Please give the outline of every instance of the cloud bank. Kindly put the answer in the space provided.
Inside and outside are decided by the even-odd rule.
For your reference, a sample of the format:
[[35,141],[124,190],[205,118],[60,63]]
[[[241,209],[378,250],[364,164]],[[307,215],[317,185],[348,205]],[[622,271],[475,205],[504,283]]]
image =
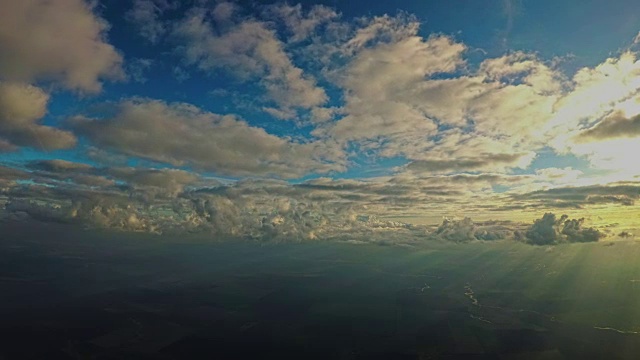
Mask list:
[[566,242],[594,242],[606,236],[601,232],[594,228],[583,228],[584,218],[578,219],[569,219],[568,215],[563,215],[558,219],[554,213],[545,213],[542,218],[535,220],[534,222],[524,235],[528,243],[536,245],[551,245]]

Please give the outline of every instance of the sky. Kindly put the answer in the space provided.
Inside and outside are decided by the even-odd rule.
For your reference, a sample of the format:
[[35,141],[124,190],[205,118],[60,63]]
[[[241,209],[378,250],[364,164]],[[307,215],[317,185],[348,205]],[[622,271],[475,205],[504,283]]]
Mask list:
[[[131,1],[38,0],[20,1],[0,0],[0,200],[2,221],[53,221],[91,228],[259,239],[295,240],[451,237],[464,239],[515,238],[539,226],[553,227],[560,240],[573,237],[566,226],[599,231],[604,236],[630,236],[629,229],[640,227],[634,205],[640,194],[640,141],[640,2],[628,0],[361,1],[288,2],[135,0]],[[594,228],[582,228],[583,218]]]

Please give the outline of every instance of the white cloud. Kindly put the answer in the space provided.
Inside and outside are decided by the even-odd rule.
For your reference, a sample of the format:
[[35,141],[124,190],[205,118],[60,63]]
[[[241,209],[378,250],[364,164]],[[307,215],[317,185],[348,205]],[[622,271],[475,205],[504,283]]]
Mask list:
[[13,150],[20,146],[32,147],[43,151],[68,148],[75,146],[76,138],[72,133],[53,127],[39,124],[40,120],[46,115],[49,96],[42,89],[28,84],[0,82],[0,139],[4,144],[4,150]]
[[394,43],[410,37],[415,37],[418,31],[420,24],[417,17],[402,12],[394,16],[384,15],[371,18],[362,18],[358,21],[365,26],[359,27],[355,33],[343,46],[344,51],[350,55],[370,45],[380,43]]
[[33,0],[0,2],[0,49],[0,79],[28,82],[52,80],[61,83],[65,88],[86,92],[97,92],[101,90],[101,79],[124,79],[124,73],[121,67],[122,57],[113,46],[106,42],[105,34],[110,26],[93,13],[93,7],[82,0],[63,0],[55,1]]
[[564,81],[561,74],[542,62],[535,55],[517,51],[499,58],[487,59],[481,63],[479,73],[494,81],[496,80],[509,82],[517,80],[532,87],[534,91],[541,93],[557,93],[562,90]]
[[494,240],[513,239],[514,230],[510,227],[498,223],[490,222],[486,224],[481,223],[477,225],[469,216],[462,219],[454,219],[444,218],[441,224],[428,236],[433,239],[463,243],[480,240],[486,240],[490,241]]
[[314,34],[317,28],[323,24],[338,18],[339,14],[334,9],[321,5],[315,5],[305,14],[300,3],[292,6],[286,3],[279,3],[267,6],[266,10],[267,16],[276,18],[283,21],[291,35],[288,42],[297,42],[305,40]]
[[268,98],[283,109],[300,108],[310,108],[324,104],[328,99],[324,90],[317,86],[315,79],[303,73],[302,69],[294,65],[284,49],[284,45],[277,37],[275,31],[269,28],[267,24],[253,19],[248,19],[230,25],[214,32],[213,25],[208,18],[208,12],[203,9],[196,9],[191,11],[188,17],[177,24],[174,34],[185,42],[183,49],[186,61],[211,74],[221,68],[230,70],[241,79],[248,80],[259,79],[260,83],[266,90]]
[[399,138],[409,143],[413,138],[418,141],[425,140],[436,132],[436,124],[421,110],[405,100],[408,92],[426,77],[441,72],[449,72],[454,70],[464,62],[460,56],[465,47],[446,36],[434,36],[426,40],[414,36],[392,43],[384,43],[372,48],[362,50],[345,69],[340,84],[345,90],[345,105],[342,110],[347,115],[330,127],[316,131],[318,135],[328,134],[340,141],[372,139],[379,137]]
[[131,99],[114,105],[116,110],[115,116],[101,120],[78,117],[71,121],[73,127],[80,134],[85,136],[98,145],[129,155],[180,166],[190,165],[203,170],[214,171],[220,174],[236,176],[259,176],[298,177],[311,172],[339,171],[344,169],[343,154],[336,150],[318,142],[298,143],[269,134],[260,128],[250,126],[245,122],[231,115],[221,115],[205,112],[192,105],[181,103],[168,104],[158,100],[142,99]]
[[582,68],[571,79],[572,89],[554,105],[554,116],[545,128],[551,138],[551,144],[561,151],[565,151],[572,145],[570,139],[584,120],[591,121],[597,120],[608,114],[611,110],[615,109],[616,105],[627,100],[637,94],[640,88],[640,64],[635,53],[627,51],[616,57],[608,58],[602,63],[592,68]]
[[195,173],[182,170],[172,169],[144,169],[129,167],[113,168],[108,170],[108,174],[120,180],[126,181],[130,185],[135,188],[139,187],[146,188],[152,188],[155,196],[162,195],[170,197],[174,197],[181,193],[187,185],[196,184],[199,180],[199,176]]

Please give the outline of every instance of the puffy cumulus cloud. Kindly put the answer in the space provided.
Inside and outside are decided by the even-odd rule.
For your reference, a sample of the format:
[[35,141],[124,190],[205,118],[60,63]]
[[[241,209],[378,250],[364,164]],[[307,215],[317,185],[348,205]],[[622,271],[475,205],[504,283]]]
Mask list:
[[122,197],[115,193],[98,193],[94,191],[86,192],[75,191],[57,194],[59,198],[63,194],[68,198],[63,200],[43,199],[32,200],[34,199],[12,197],[6,202],[3,213],[0,219],[6,221],[27,221],[31,219],[50,222],[70,223],[90,227],[128,231],[139,231],[155,233],[159,232],[157,224],[161,222],[161,217],[151,218],[147,216],[140,216],[140,210],[127,201],[127,197]]
[[328,130],[331,136],[340,140],[350,140],[373,139],[382,136],[395,138],[400,137],[407,138],[418,136],[425,140],[436,133],[437,126],[423,111],[401,100],[404,92],[412,88],[424,78],[440,72],[451,72],[463,63],[460,56],[466,47],[445,36],[433,36],[426,40],[417,36],[411,36],[397,42],[383,43],[371,48],[364,49],[356,56],[345,70],[341,81],[346,97],[343,112],[348,114]]
[[[8,199],[1,213],[4,221],[22,221],[33,219],[78,224],[84,226],[129,231],[182,234],[186,232],[209,236],[214,240],[235,238],[262,241],[293,241],[366,239],[371,242],[394,243],[415,243],[423,240],[425,231],[424,227],[379,219],[370,215],[361,215],[364,207],[336,199],[317,201],[311,195],[284,182],[272,181],[245,181],[236,184],[218,185],[185,190],[172,197],[156,198],[151,202],[131,192],[131,187],[116,186],[108,188],[90,190],[80,187],[45,186],[35,183],[25,184],[18,188],[8,190],[5,195]],[[151,193],[156,190],[146,184],[166,183],[166,180],[148,180],[147,174],[143,170],[144,186],[139,186],[138,191]]]
[[343,155],[340,150],[317,142],[301,143],[295,142],[269,134],[261,128],[253,127],[231,115],[226,116],[205,112],[192,105],[181,103],[168,104],[158,100],[142,99],[129,99],[114,105],[115,116],[105,119],[91,119],[80,116],[69,121],[76,132],[86,137],[98,145],[125,154],[179,166],[187,165],[221,174],[237,176],[273,176],[289,178],[299,177],[310,172],[344,171]]
[[[27,171],[0,167],[0,174],[4,178],[31,180],[2,188],[4,203],[0,216],[4,221],[27,221],[31,219],[69,223],[85,226],[127,231],[140,231],[181,235],[190,233],[215,239],[242,239],[260,241],[310,241],[319,240],[362,241],[384,244],[419,245],[432,240],[451,242],[486,241],[508,239],[525,239],[529,243],[586,242],[603,237],[598,230],[583,227],[584,219],[572,220],[565,216],[559,219],[549,213],[526,230],[521,224],[509,221],[493,221],[475,222],[468,218],[457,220],[446,219],[432,232],[429,227],[384,219],[389,216],[404,214],[424,202],[432,212],[446,208],[453,212],[469,199],[460,189],[476,192],[486,186],[480,184],[519,181],[515,179],[503,179],[504,174],[439,176],[417,179],[388,178],[371,181],[318,179],[299,184],[292,184],[278,180],[247,180],[225,184],[175,169],[96,168],[58,160],[45,160],[28,164]],[[115,182],[94,187],[76,180],[80,175],[102,176]],[[446,207],[457,202],[453,209]]]
[[594,242],[605,236],[605,235],[595,228],[583,228],[584,218],[578,219],[569,219],[568,215],[563,215],[558,219],[554,213],[545,213],[542,218],[535,220],[534,222],[524,235],[526,242],[536,245],[550,245],[565,242]]
[[579,133],[577,137],[577,141],[582,142],[596,141],[614,138],[628,137],[629,138],[635,138],[640,136],[640,115],[636,115],[632,117],[628,118],[620,111],[615,111],[615,112],[604,118],[594,126]]
[[456,220],[444,219],[442,223],[431,235],[433,237],[449,241],[460,242],[468,242],[476,239],[475,234],[475,226],[470,218],[467,217],[461,220]]
[[86,92],[100,92],[102,79],[124,79],[124,73],[121,67],[122,57],[113,46],[106,42],[105,34],[109,27],[106,22],[94,14],[94,5],[83,0],[63,0],[57,1],[35,0],[1,1],[0,6],[0,46],[3,50],[0,54],[0,79],[12,81],[33,82],[41,80],[51,80],[61,83],[65,88]]
[[443,221],[429,236],[433,239],[462,243],[473,241],[482,240],[489,241],[507,239],[513,239],[514,235],[513,225],[508,222],[501,223],[494,221],[490,221],[482,223],[475,223],[469,216],[462,219],[451,219],[445,218]]
[[0,82],[0,140],[4,145],[5,151],[15,150],[20,146],[34,147],[40,150],[48,150],[69,148],[75,146],[76,138],[72,133],[53,127],[39,124],[40,120],[46,115],[49,96],[40,88],[22,83]]
[[419,24],[416,19],[403,14],[366,20],[362,27],[350,33],[337,47],[345,65],[328,71],[328,77],[344,91],[344,103],[339,114],[343,116],[334,122],[319,123],[314,136],[332,138],[342,143],[356,144],[362,150],[384,157],[402,157],[415,161],[414,170],[452,173],[462,171],[507,171],[513,168],[526,168],[544,142],[544,133],[541,129],[553,115],[553,107],[563,93],[565,79],[553,66],[545,63],[532,54],[518,53],[484,61],[476,70],[468,69],[464,56],[466,46],[449,36],[435,34],[425,39],[417,35]]
[[81,163],[58,159],[54,159],[50,160],[38,160],[31,163],[29,167],[32,169],[58,173],[62,173],[81,172],[86,171],[92,169],[92,166],[87,164]]
[[253,81],[257,78],[266,90],[268,98],[283,109],[301,108],[308,109],[324,104],[328,99],[324,89],[318,86],[314,78],[305,74],[302,69],[294,65],[284,48],[284,44],[279,40],[275,31],[266,23],[253,18],[237,20],[233,12],[219,12],[220,6],[228,6],[227,3],[220,3],[211,11],[204,9],[192,9],[186,18],[175,26],[174,35],[183,41],[182,52],[186,61],[197,66],[202,70],[213,74],[218,69],[229,69],[241,79]]
[[44,203],[39,203],[35,201],[31,201],[22,199],[10,199],[5,205],[5,211],[10,214],[8,220],[24,219],[26,217],[46,222],[70,222],[70,213],[65,209],[54,204]]

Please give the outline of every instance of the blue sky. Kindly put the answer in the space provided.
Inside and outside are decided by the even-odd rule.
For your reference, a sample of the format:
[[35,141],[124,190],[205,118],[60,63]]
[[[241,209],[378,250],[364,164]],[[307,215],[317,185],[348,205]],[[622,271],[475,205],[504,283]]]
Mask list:
[[[494,216],[515,203],[523,210],[603,208],[632,202],[637,194],[622,192],[615,184],[636,182],[640,172],[632,154],[640,150],[635,137],[640,136],[640,64],[639,60],[640,3],[632,1],[471,1],[324,1],[283,2],[138,0],[86,2],[81,0],[0,4],[0,120],[0,161],[4,166],[3,197],[39,198],[60,201],[60,195],[42,194],[37,186],[68,192],[67,197],[143,193],[145,201],[184,197],[185,192],[226,186],[230,181],[239,188],[261,182],[291,187],[285,193],[321,188],[334,204],[383,215],[436,217],[461,212],[460,204],[472,202],[483,217]],[[537,194],[555,189],[589,189],[598,191],[564,199],[540,199]],[[341,194],[347,185],[354,193]]]

